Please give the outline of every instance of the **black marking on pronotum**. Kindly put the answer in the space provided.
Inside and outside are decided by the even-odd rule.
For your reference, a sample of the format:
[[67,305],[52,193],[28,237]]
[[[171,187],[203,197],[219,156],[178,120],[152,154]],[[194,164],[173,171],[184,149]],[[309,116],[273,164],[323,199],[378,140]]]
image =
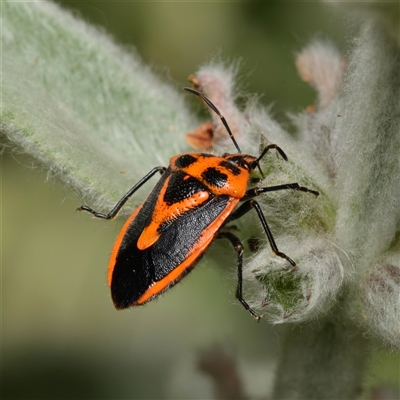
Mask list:
[[184,154],[176,159],[175,163],[176,167],[181,168],[185,168],[194,163],[197,161],[197,158],[196,158],[189,154]]
[[231,162],[227,161],[223,161],[219,163],[220,166],[226,169],[231,173],[236,176],[240,175],[241,173],[241,172],[240,168],[239,168]]
[[219,171],[215,168],[214,167],[210,167],[206,169],[205,169],[201,175],[204,180],[209,184],[213,186],[218,188],[222,188],[226,183],[227,181],[228,175],[223,173]]

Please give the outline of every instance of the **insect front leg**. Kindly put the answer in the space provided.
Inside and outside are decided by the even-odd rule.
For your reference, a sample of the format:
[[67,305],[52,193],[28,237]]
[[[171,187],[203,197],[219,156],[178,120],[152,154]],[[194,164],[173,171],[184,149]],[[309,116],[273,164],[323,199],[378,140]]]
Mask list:
[[228,223],[234,220],[239,218],[245,214],[253,208],[257,213],[271,247],[273,253],[282,258],[285,259],[294,267],[296,266],[296,263],[289,257],[278,249],[272,234],[267,223],[261,208],[257,201],[251,199],[245,202],[237,209],[233,212],[225,222]]
[[243,298],[242,294],[243,278],[242,267],[243,269],[243,254],[244,248],[239,238],[230,232],[220,232],[217,236],[217,238],[224,238],[229,240],[233,246],[237,254],[238,263],[237,266],[238,279],[237,281],[236,298],[238,299],[245,309],[249,311],[253,316],[255,318],[259,321],[261,317],[253,310]]
[[107,214],[97,212],[88,206],[84,205],[78,208],[77,211],[86,211],[94,215],[95,217],[110,220],[114,219],[118,213],[130,197],[144,184],[152,177],[158,172],[162,174],[166,171],[166,167],[155,167],[148,173],[137,183],[123,196],[111,211]]

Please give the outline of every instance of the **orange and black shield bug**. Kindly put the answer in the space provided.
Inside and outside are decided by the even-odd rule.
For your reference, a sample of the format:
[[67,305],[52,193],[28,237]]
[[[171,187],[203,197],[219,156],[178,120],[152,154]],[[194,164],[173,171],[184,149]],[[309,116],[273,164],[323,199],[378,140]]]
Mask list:
[[107,214],[97,212],[84,204],[78,210],[84,210],[99,218],[113,220],[127,201],[141,186],[157,173],[162,174],[160,179],[145,201],[133,212],[124,225],[115,243],[110,259],[108,271],[108,282],[115,307],[121,309],[144,304],[156,297],[177,283],[192,270],[214,239],[227,239],[233,246],[237,254],[237,280],[236,297],[244,307],[256,318],[260,318],[249,306],[242,296],[242,280],[243,246],[238,237],[231,232],[222,230],[228,223],[239,218],[252,209],[256,211],[271,247],[273,253],[289,262],[292,266],[296,265],[294,261],[278,249],[260,206],[254,198],[266,192],[292,189],[319,195],[316,191],[300,186],[297,182],[275,186],[247,188],[251,173],[255,168],[259,168],[259,162],[270,149],[275,149],[283,159],[288,160],[285,154],[276,144],[267,145],[258,158],[242,153],[225,119],[208,98],[195,89],[184,89],[198,96],[220,117],[238,153],[219,156],[202,153],[180,154],[172,157],[168,167],[155,167],[125,194],[112,210]]

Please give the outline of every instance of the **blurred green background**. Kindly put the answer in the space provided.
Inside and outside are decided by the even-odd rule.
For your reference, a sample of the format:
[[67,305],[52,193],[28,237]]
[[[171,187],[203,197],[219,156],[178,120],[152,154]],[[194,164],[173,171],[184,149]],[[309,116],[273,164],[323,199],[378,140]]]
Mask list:
[[[210,398],[212,394],[211,382],[197,370],[196,361],[199,352],[217,343],[226,346],[236,358],[248,393],[253,396],[265,396],[270,385],[277,354],[277,339],[281,328],[255,322],[234,299],[235,281],[235,256],[232,252],[224,266],[216,266],[206,257],[182,283],[159,299],[144,307],[118,312],[113,308],[106,282],[106,271],[109,253],[122,222],[98,221],[74,211],[82,203],[74,194],[57,182],[47,180],[45,171],[32,167],[32,161],[27,156],[2,154],[2,354],[3,398],[70,399],[141,398]],[[314,101],[314,92],[296,76],[293,54],[316,35],[331,38],[341,49],[346,50],[347,32],[340,16],[334,9],[315,2],[127,2],[88,2],[64,1],[59,3],[90,22],[103,27],[121,44],[134,47],[144,61],[179,88],[187,84],[186,77],[217,53],[229,60],[242,60],[239,85],[249,92],[262,94],[261,102],[267,105],[273,104],[272,113],[286,125],[285,111],[299,111]],[[370,382],[395,382],[398,365],[395,358],[376,353],[371,369]]]

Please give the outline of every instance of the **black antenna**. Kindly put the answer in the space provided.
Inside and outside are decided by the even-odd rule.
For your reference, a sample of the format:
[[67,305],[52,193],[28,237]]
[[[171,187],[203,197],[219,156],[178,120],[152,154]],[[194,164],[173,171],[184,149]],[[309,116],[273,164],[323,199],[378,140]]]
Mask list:
[[186,87],[182,88],[191,93],[196,95],[202,99],[220,118],[231,138],[239,154],[241,154],[241,151],[229,127],[225,118],[214,105],[205,95],[198,91],[194,89]]

